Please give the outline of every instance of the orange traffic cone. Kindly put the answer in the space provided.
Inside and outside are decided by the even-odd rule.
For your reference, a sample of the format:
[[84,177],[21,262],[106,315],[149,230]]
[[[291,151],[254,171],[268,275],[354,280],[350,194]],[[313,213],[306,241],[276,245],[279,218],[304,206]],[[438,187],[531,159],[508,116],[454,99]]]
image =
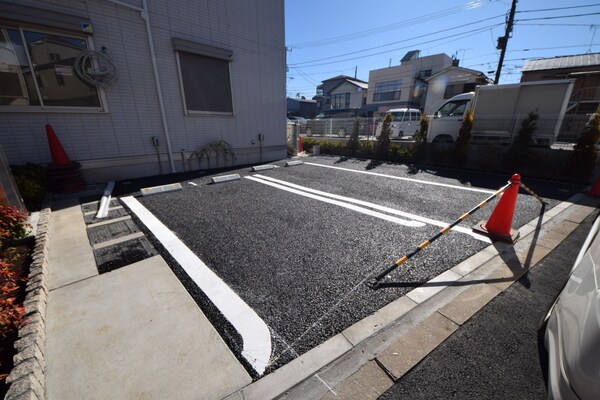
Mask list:
[[589,195],[594,196],[600,196],[600,176],[599,176],[594,184],[592,188],[588,193]]
[[493,239],[503,240],[512,243],[516,242],[519,236],[519,231],[512,229],[512,224],[520,182],[520,174],[514,174],[510,180],[513,184],[510,188],[506,190],[500,199],[489,220],[480,222],[472,229],[486,235]]
[[53,165],[59,166],[68,165],[72,163],[62,146],[57,137],[50,123],[45,126],[51,153],[52,161]]
[[299,153],[303,152],[302,137],[300,136],[298,136],[298,153]]

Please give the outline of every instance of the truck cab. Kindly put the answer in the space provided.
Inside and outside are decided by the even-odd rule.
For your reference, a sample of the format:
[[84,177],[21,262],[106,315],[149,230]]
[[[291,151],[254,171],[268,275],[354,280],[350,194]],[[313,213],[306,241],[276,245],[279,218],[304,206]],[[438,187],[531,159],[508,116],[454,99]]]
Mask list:
[[446,101],[433,115],[433,119],[430,124],[428,132],[428,141],[435,143],[451,143],[455,141],[458,135],[459,130],[462,123],[465,111],[470,107],[472,100],[474,96],[474,92],[469,92],[454,96]]

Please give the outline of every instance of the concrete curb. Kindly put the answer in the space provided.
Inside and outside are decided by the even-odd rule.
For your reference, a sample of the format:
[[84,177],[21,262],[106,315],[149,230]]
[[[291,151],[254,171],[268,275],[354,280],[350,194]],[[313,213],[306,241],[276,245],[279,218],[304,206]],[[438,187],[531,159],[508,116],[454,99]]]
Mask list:
[[30,269],[26,289],[26,297],[24,302],[26,322],[18,331],[18,340],[14,343],[18,353],[14,356],[14,366],[6,381],[11,384],[4,399],[11,400],[45,400],[45,373],[46,367],[44,353],[46,334],[45,323],[48,288],[47,289],[48,266],[48,259],[50,244],[50,232],[51,208],[46,208],[40,211]]

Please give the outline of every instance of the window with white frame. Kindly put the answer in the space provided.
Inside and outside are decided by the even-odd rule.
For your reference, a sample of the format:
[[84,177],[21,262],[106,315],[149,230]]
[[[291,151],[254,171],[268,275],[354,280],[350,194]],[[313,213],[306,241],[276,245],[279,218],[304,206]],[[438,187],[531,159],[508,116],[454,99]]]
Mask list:
[[374,91],[373,100],[374,102],[383,101],[399,100],[400,99],[402,80],[394,80],[390,81],[379,82],[375,83],[375,87]]
[[9,107],[24,106],[29,109],[39,108],[50,109],[54,107],[69,107],[74,109],[81,108],[85,110],[94,109],[102,110],[102,102],[97,88],[81,80],[75,71],[74,64],[79,54],[89,48],[85,37],[74,34],[53,33],[16,26],[0,26],[0,105]]
[[233,108],[232,91],[229,65],[232,58],[231,51],[181,39],[172,39],[176,52],[179,69],[181,86],[186,114],[216,114],[233,115]]

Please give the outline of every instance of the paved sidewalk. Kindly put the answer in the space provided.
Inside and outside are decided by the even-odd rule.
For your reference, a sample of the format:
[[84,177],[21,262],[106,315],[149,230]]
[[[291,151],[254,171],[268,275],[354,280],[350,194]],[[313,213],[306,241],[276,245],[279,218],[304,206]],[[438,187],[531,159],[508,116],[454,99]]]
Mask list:
[[250,383],[251,379],[165,262],[159,255],[99,276],[88,238],[80,204],[72,202],[53,205],[51,243],[49,266],[49,291],[47,314],[46,371],[46,396],[48,400],[89,399],[220,399]]
[[521,238],[516,245],[494,244],[361,321],[258,381],[253,382],[160,255],[101,275],[98,274],[80,205],[72,200],[53,204],[46,337],[46,393],[49,400],[122,398],[165,399],[177,398],[246,400],[275,398],[306,399],[334,398],[367,399],[377,398],[457,330],[490,301],[509,287],[571,234],[596,208],[598,201],[580,194],[548,211],[541,217],[520,228]]

